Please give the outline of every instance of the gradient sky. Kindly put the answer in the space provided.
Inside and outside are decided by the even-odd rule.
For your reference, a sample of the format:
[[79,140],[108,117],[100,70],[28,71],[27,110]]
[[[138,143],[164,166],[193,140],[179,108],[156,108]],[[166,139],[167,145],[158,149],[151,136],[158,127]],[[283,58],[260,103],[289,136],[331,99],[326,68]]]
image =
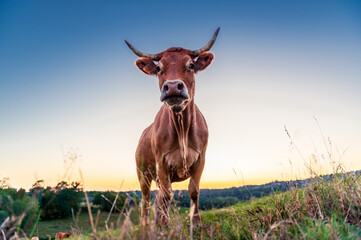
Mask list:
[[[210,67],[196,76],[196,102],[207,120],[210,132],[206,163],[200,187],[215,188],[236,186],[307,177],[304,161],[310,163],[311,153],[319,157],[317,161],[311,160],[312,167],[321,174],[330,172],[333,165],[328,158],[323,138],[332,142],[332,161],[342,161],[346,170],[361,170],[361,1],[253,1],[176,1],[0,1],[0,178],[9,177],[12,186],[29,188],[36,180],[44,179],[46,185],[54,185],[64,177],[66,153],[74,149],[81,157],[70,170],[71,179],[79,180],[78,168],[82,169],[87,189],[118,189],[124,179],[123,190],[139,189],[135,169],[134,154],[140,134],[153,120],[161,105],[157,79],[141,73],[133,64],[137,57],[123,44],[125,38],[142,51],[156,53],[173,46],[195,49],[205,45],[217,27],[222,27],[212,51],[216,57]],[[298,153],[285,132],[285,125],[303,156]],[[175,184],[173,188],[184,188],[186,184]],[[318,120],[322,133],[314,118]]]

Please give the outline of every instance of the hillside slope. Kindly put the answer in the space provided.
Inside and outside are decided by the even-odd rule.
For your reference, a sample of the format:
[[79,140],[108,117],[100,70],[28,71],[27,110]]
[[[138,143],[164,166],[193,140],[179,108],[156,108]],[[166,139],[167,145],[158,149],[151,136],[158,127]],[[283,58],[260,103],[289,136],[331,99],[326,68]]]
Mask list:
[[[311,184],[304,188],[298,188],[285,192],[238,204],[227,208],[205,211],[201,212],[203,227],[190,231],[188,212],[180,213],[179,208],[173,208],[171,214],[171,222],[169,227],[165,229],[159,229],[152,218],[150,224],[143,229],[138,225],[133,225],[128,217],[118,229],[100,232],[95,235],[99,239],[189,239],[193,236],[193,239],[361,239],[361,194],[360,175],[352,174],[345,175],[335,175],[334,179],[327,181],[321,178],[315,178]],[[72,239],[94,239],[93,235],[77,235]]]

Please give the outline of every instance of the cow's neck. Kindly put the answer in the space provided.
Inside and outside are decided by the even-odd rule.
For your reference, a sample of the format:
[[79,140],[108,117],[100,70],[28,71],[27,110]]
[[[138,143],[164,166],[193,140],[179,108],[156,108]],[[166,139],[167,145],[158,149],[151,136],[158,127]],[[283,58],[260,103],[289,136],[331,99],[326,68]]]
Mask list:
[[171,116],[172,122],[177,133],[180,153],[181,156],[183,161],[184,175],[188,171],[188,167],[186,163],[187,152],[188,144],[188,136],[192,121],[195,116],[195,112],[194,101],[192,100],[182,112],[178,113],[171,111]]

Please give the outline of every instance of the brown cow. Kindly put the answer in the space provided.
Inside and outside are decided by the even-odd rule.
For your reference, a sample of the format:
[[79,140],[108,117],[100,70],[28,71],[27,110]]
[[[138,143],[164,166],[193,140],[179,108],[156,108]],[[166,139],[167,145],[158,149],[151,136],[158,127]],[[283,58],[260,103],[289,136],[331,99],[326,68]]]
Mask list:
[[159,188],[157,199],[157,222],[164,226],[169,224],[169,208],[172,197],[171,183],[190,179],[188,190],[191,201],[191,218],[193,226],[198,226],[202,223],[198,212],[199,184],[205,161],[205,156],[208,139],[208,129],[205,119],[194,102],[195,88],[195,74],[203,70],[210,65],[214,57],[212,53],[208,52],[214,43],[220,28],[218,28],[207,45],[200,49],[193,51],[177,47],[173,47],[157,54],[147,54],[135,49],[132,45],[125,41],[129,48],[140,58],[135,63],[140,70],[149,75],[154,75],[158,77],[161,94],[160,100],[165,103],[159,111],[153,123],[145,129],[139,141],[136,153],[137,172],[142,194],[142,214],[143,224],[148,221],[151,181],[155,180]]
[[65,232],[60,232],[56,233],[55,238],[57,240],[63,239],[71,237],[74,233],[73,231],[69,231],[71,232],[63,233]]

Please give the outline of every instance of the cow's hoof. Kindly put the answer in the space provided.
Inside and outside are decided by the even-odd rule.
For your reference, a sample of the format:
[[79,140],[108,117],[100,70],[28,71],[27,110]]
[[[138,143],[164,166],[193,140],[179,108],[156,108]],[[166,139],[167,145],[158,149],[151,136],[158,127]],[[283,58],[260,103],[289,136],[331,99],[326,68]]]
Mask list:
[[202,223],[201,225],[201,220],[199,215],[195,215],[197,216],[193,216],[192,221],[193,228],[197,228],[201,227]]
[[166,216],[162,214],[160,214],[159,216],[158,214],[156,221],[157,225],[159,225],[161,227],[168,227],[169,225],[169,217]]
[[200,228],[202,226],[201,222],[195,222],[197,223],[193,223],[193,228]]

